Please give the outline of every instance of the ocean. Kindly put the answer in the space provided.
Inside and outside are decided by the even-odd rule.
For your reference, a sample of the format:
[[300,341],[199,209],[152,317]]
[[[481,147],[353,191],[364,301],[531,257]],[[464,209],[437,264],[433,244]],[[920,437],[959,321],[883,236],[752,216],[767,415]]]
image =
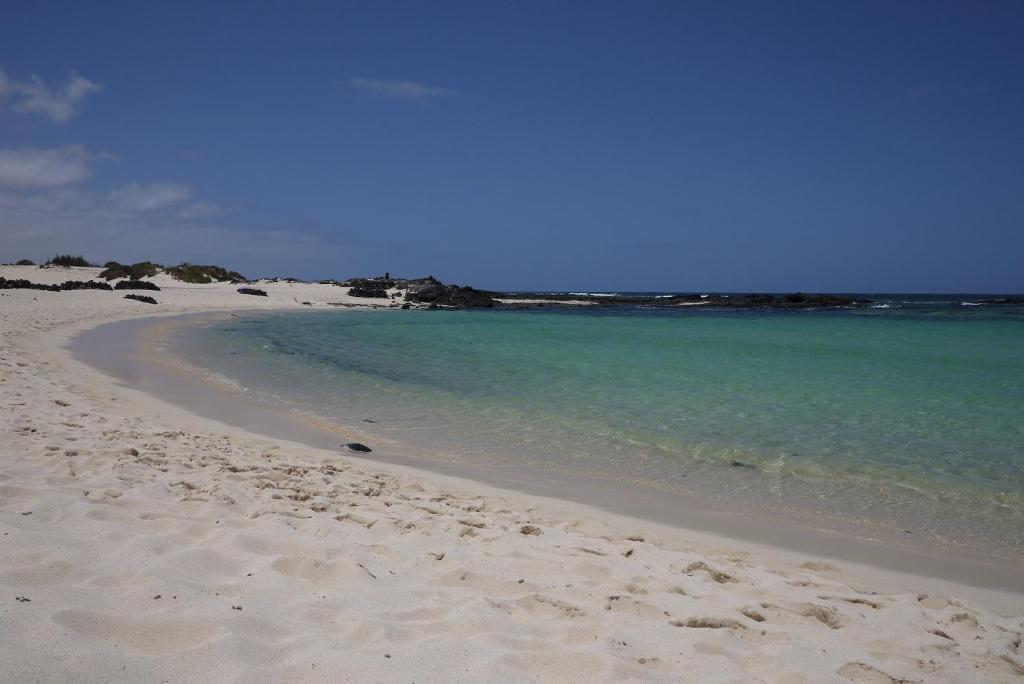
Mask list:
[[425,466],[435,459],[481,468],[498,465],[565,481],[595,479],[753,515],[767,511],[799,513],[827,529],[832,523],[921,537],[947,545],[979,545],[1019,558],[1024,545],[1024,306],[975,305],[982,297],[963,295],[864,295],[875,303],[865,308],[830,310],[754,310],[609,306],[520,310],[413,311],[310,311],[244,315],[180,329],[163,342],[166,351],[235,385],[250,401],[265,402],[356,431],[372,444],[374,437],[413,445]]

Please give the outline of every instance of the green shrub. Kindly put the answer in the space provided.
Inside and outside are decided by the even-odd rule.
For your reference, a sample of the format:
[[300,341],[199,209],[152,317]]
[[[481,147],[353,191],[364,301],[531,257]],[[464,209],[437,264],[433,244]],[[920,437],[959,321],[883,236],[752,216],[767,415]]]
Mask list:
[[87,267],[92,265],[81,255],[57,255],[46,262],[50,265],[72,267],[72,266],[81,267]]
[[228,270],[218,266],[210,265],[198,265],[183,263],[176,266],[165,269],[168,274],[183,282],[197,284],[206,284],[216,282],[241,282],[247,279],[238,272]]
[[116,262],[107,262],[106,269],[99,274],[99,277],[109,280],[120,278],[128,278],[134,280],[138,280],[144,277],[151,277],[157,274],[163,267],[158,264],[146,261],[134,264],[129,266],[120,264]]
[[35,264],[36,263],[29,259],[22,259],[18,261],[17,260],[16,265],[21,266],[34,266]]

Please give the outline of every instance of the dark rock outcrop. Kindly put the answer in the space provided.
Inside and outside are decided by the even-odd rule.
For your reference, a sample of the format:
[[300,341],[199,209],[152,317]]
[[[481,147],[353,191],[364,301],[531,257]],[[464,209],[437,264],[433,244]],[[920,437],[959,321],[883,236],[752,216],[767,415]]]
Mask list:
[[268,293],[265,291],[260,289],[249,287],[241,287],[237,289],[237,292],[242,294],[249,295],[267,297]]
[[6,279],[0,276],[0,289],[29,289],[58,292],[61,289],[59,285],[49,285],[31,282],[25,279]]
[[836,295],[817,294],[813,295],[806,295],[802,293],[792,293],[783,295],[761,294],[753,294],[726,296],[711,296],[706,299],[708,306],[724,308],[770,308],[774,309],[795,308],[834,308],[855,306],[870,303],[866,300]]
[[109,291],[113,289],[107,282],[91,281],[67,281],[59,286],[61,291],[78,290],[86,290],[90,289],[99,290],[105,290]]
[[36,283],[23,279],[14,279],[10,280],[0,277],[0,289],[29,289],[54,292],[89,289],[100,290],[112,290],[113,288],[107,283],[95,281],[67,281],[61,284],[46,284]]
[[981,304],[990,305],[1024,306],[1024,297],[1003,297],[997,298],[979,300],[977,303]]
[[515,308],[529,308],[543,306],[545,301],[550,306],[577,306],[581,303],[602,307],[633,306],[664,308],[699,305],[703,308],[784,309],[836,308],[856,307],[869,304],[870,300],[837,295],[792,293],[788,294],[737,294],[733,295],[715,294],[708,295],[692,294],[664,295],[627,295],[609,296],[605,295],[557,293],[521,293],[488,293],[505,301],[506,305]]
[[387,293],[385,289],[359,285],[352,287],[348,290],[348,295],[355,297],[372,298],[387,298]]
[[354,442],[352,443],[348,443],[340,445],[353,451],[367,453],[373,452],[371,448],[363,444]]
[[406,281],[407,291],[405,295],[405,301],[427,304],[438,307],[469,308],[493,308],[496,304],[492,293],[475,289],[471,287],[452,285],[446,285],[433,277],[429,277],[415,281]]
[[150,296],[132,294],[124,295],[124,298],[150,304],[157,304],[157,300]]
[[341,282],[339,286],[354,288],[362,288],[375,290],[380,289],[390,289],[395,287],[395,281],[388,277],[361,277],[357,278],[351,278]]

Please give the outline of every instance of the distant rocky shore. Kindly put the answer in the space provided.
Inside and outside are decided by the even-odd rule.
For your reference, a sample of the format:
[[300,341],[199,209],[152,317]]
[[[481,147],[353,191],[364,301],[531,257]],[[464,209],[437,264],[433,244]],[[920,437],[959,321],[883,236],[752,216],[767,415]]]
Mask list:
[[[517,293],[480,290],[467,286],[445,283],[434,277],[400,278],[385,276],[351,278],[346,280],[319,280],[314,283],[344,288],[348,296],[377,301],[366,304],[386,307],[441,309],[491,308],[522,309],[549,307],[599,306],[604,307],[636,306],[666,309],[687,306],[699,306],[713,308],[774,309],[846,308],[870,305],[870,300],[837,295],[792,293],[788,294],[727,294],[615,295],[584,293]],[[184,283],[195,284],[231,283],[237,285],[248,285],[269,282],[305,283],[297,278],[264,278],[251,281],[241,274],[218,266],[183,264],[169,267],[147,261],[129,265],[111,261],[98,268],[97,280],[81,281],[70,280],[61,284],[41,284],[25,278],[11,280],[0,278],[0,289],[35,289],[53,291],[88,289],[117,290],[160,290],[150,279],[163,275]],[[89,262],[79,256],[59,255],[39,268],[90,266]],[[256,294],[262,292],[249,286],[237,289],[242,294]],[[17,265],[36,266],[27,259]]]
[[698,305],[719,308],[781,309],[855,307],[871,304],[870,300],[836,295],[795,293],[789,294],[698,294],[625,296],[617,295],[613,296],[584,293],[513,293],[479,290],[466,286],[446,284],[431,276],[417,279],[383,277],[353,278],[338,284],[350,288],[348,294],[356,297],[387,298],[389,290],[404,291],[402,299],[408,303],[425,304],[437,308],[517,308],[591,306],[647,306],[661,308]]

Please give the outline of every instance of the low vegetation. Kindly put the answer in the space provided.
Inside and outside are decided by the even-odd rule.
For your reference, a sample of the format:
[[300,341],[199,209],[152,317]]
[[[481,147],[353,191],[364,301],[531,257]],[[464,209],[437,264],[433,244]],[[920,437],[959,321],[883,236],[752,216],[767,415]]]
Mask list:
[[145,290],[160,291],[160,287],[151,281],[135,280],[130,279],[128,280],[122,280],[117,283],[114,289],[117,290]]
[[81,255],[72,255],[68,254],[62,255],[59,254],[52,258],[47,263],[47,265],[69,267],[88,267],[92,265]]
[[159,271],[163,269],[162,265],[146,261],[130,265],[123,265],[115,261],[104,263],[105,270],[100,273],[99,277],[109,280],[123,278],[127,278],[131,280],[138,280],[144,277],[151,277],[156,275]]
[[226,282],[239,283],[247,280],[242,274],[212,265],[198,265],[183,263],[177,266],[165,268],[165,272],[183,282],[195,284],[205,284],[217,282]]

